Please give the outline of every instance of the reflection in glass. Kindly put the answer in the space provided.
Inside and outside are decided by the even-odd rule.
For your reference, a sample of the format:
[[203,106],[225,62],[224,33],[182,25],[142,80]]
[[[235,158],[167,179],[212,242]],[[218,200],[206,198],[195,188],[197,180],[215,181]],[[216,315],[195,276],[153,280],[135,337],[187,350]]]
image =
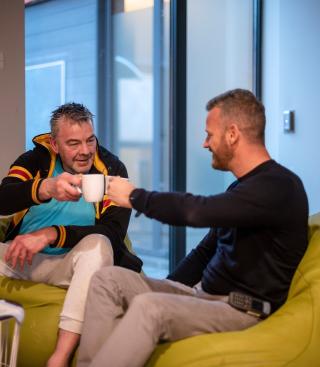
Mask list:
[[[253,4],[252,0],[188,0],[187,59],[187,78],[188,82],[187,99],[187,191],[199,194],[210,195],[223,192],[235,178],[230,174],[212,170],[211,165],[211,154],[202,148],[205,135],[206,103],[216,95],[229,89],[238,88],[246,88],[252,90],[252,28]],[[196,245],[208,230],[187,228],[187,253]]]
[[50,112],[63,102],[76,101],[84,104],[96,115],[97,96],[96,92],[97,76],[97,44],[96,40],[97,8],[97,0],[69,0],[65,1],[51,0],[51,1],[35,3],[25,8],[25,50],[26,90],[26,148],[30,149],[33,145],[30,139],[35,135],[49,131]]
[[[141,187],[151,190],[163,190],[168,189],[168,74],[169,24],[169,3],[146,1],[115,1],[113,3],[113,93],[114,107],[113,105],[116,151],[122,161],[126,164],[130,179],[137,187]],[[136,218],[132,216],[129,228],[129,234],[136,252],[144,260],[144,272],[151,276],[158,277],[165,277],[168,272],[168,227],[142,216]]]

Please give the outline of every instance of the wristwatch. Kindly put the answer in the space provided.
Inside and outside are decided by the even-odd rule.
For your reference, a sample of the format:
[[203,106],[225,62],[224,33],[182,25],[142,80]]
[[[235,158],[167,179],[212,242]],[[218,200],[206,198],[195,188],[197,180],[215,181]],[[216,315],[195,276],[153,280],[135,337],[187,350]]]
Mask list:
[[[134,207],[135,201],[138,199],[139,195],[139,191],[138,189],[134,189],[130,194],[129,196],[129,200],[132,206],[133,207]],[[137,211],[135,215],[135,217],[139,217],[141,214],[141,212]]]
[[129,200],[132,205],[133,207],[135,202],[138,199],[139,193],[138,189],[134,189],[129,195]]

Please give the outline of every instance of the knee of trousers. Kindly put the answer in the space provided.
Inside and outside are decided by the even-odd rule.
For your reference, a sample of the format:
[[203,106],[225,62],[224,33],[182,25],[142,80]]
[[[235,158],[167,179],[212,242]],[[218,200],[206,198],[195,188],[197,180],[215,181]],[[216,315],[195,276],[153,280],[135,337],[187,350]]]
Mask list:
[[96,260],[103,265],[113,265],[113,251],[111,243],[109,239],[105,236],[101,234],[91,234],[86,236],[77,244],[76,249],[84,258],[86,262],[92,261]]
[[163,294],[152,292],[147,292],[135,296],[132,301],[127,312],[131,313],[135,318],[144,324],[144,327],[152,333],[156,330],[158,330],[158,334],[160,334],[160,330],[163,328],[164,314],[164,310],[163,306],[162,301]]
[[[131,270],[118,266],[105,266],[96,271],[91,280],[91,284],[92,292],[100,292],[97,290],[104,289],[108,293],[123,294],[127,294],[129,288],[131,284],[135,284],[136,281],[141,282],[141,280],[137,278],[142,276],[141,275]],[[131,299],[131,293],[129,290],[130,297]],[[132,288],[135,289],[135,287]]]
[[121,288],[121,284],[125,283],[125,285],[128,281],[128,275],[130,275],[131,271],[127,269],[118,266],[114,266],[110,267],[109,266],[105,266],[98,270],[94,275],[92,279],[91,283],[93,286],[95,285],[99,286],[101,284],[106,285],[104,284],[109,284],[116,283],[118,288]]

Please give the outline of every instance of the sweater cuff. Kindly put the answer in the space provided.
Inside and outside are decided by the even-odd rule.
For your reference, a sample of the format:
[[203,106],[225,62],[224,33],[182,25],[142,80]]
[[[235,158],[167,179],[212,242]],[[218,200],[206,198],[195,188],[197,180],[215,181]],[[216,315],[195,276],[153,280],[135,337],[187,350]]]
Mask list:
[[54,248],[61,248],[64,246],[66,239],[66,229],[65,227],[61,225],[58,226],[56,225],[51,226],[54,227],[56,229],[57,233],[57,237],[55,241],[51,244],[50,243],[49,247]]
[[39,205],[39,204],[48,202],[52,199],[45,200],[41,200],[39,197],[39,189],[43,180],[45,180],[42,178],[35,178],[32,185],[31,189],[31,193],[32,199],[34,203]]
[[147,204],[149,197],[151,193],[143,189],[135,189],[130,193],[129,198],[129,200],[133,208],[139,212],[144,213],[147,208]]

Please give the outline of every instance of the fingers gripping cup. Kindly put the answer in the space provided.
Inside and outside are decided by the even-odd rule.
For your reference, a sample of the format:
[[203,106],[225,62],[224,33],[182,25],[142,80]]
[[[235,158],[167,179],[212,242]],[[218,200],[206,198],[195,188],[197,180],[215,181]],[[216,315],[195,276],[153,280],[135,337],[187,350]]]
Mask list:
[[83,175],[82,176],[82,180],[81,189],[84,199],[88,202],[100,202],[103,198],[105,191],[105,176],[102,174],[85,174]]
[[[114,176],[110,176],[106,175],[105,178],[105,194],[108,194],[108,190],[109,182],[111,182],[112,179],[116,177]],[[119,179],[127,181],[129,181],[129,179],[124,177],[117,176],[116,178]]]
[[105,191],[104,191],[106,195],[108,192],[109,178],[111,176],[106,175],[105,178]]

